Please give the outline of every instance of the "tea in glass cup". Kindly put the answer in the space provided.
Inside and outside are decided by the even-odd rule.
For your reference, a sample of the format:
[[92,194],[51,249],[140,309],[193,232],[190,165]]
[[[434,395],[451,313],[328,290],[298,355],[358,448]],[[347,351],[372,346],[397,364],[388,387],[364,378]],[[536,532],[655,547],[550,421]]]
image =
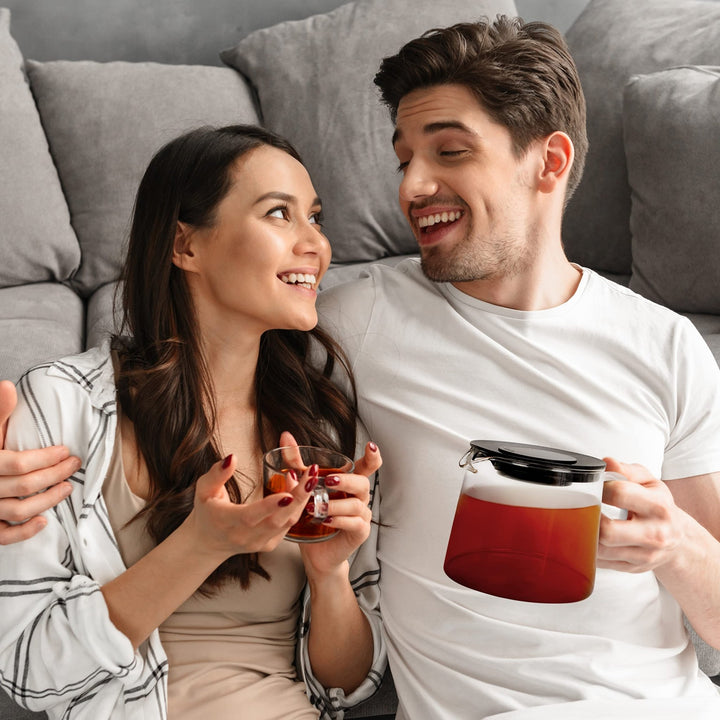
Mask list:
[[268,451],[263,457],[263,471],[264,495],[288,491],[290,487],[287,477],[289,471],[293,469],[299,478],[312,465],[318,465],[318,481],[300,518],[290,529],[286,535],[286,539],[295,542],[317,542],[326,540],[336,535],[340,531],[323,523],[328,515],[328,504],[330,499],[341,499],[349,496],[345,492],[326,487],[324,481],[327,476],[354,472],[354,461],[343,454],[330,449],[313,446],[286,446]]

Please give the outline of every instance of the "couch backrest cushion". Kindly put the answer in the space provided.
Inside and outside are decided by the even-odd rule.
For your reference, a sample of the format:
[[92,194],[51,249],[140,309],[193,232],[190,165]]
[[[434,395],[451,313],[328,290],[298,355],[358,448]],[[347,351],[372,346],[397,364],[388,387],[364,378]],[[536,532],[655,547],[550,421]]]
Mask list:
[[168,65],[149,63],[70,61],[35,62],[27,61],[27,71],[67,199],[73,224],[82,249],[82,264],[73,281],[74,287],[83,295],[88,295],[101,285],[117,279],[123,258],[137,185],[152,155],[163,143],[186,131],[203,124],[257,123],[258,118],[250,90],[238,74],[224,67]]
[[0,287],[50,280],[67,280],[78,267],[80,260],[80,248],[70,223],[69,212],[36,107],[24,74],[22,54],[10,33],[10,11],[0,7],[0,219],[0,245],[4,254],[0,263]]
[[396,0],[366,0],[348,3],[330,12],[256,31],[222,54],[222,59],[245,75],[257,90],[264,125],[288,137],[301,153],[324,204],[325,231],[332,244],[334,262],[356,262],[415,252],[417,246],[397,204],[397,161],[391,147],[392,126],[387,109],[382,106],[373,79],[382,58],[395,53],[406,42],[429,29],[500,14],[517,15],[513,0],[416,0],[412,3]]
[[720,67],[683,67],[633,78],[626,87],[624,95],[624,128],[625,148],[632,199],[631,219],[633,268],[629,287],[645,296],[681,312],[720,314]]
[[631,268],[630,213],[630,198],[622,136],[622,89],[631,75],[646,74],[679,65],[720,65],[720,2],[705,0],[592,0],[567,33],[567,40],[578,66],[588,105],[588,133],[590,145],[584,177],[567,209],[563,233],[569,259],[594,268],[619,273],[629,273]]

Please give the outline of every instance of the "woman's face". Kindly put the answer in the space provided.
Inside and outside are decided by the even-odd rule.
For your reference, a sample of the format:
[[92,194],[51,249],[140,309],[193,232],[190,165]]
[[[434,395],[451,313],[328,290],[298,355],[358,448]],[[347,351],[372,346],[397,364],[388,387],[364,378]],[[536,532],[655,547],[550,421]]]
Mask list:
[[233,170],[234,184],[217,209],[214,227],[197,229],[180,224],[173,261],[185,271],[203,330],[225,334],[241,327],[251,332],[261,333],[269,329],[311,329],[318,323],[315,305],[318,284],[330,261],[330,246],[320,227],[321,203],[304,166],[281,149],[261,145],[238,160]]

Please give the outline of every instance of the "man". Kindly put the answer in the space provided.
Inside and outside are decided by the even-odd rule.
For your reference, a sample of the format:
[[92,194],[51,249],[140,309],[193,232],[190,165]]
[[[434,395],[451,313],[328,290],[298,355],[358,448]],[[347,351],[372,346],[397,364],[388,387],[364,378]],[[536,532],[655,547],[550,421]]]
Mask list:
[[[576,69],[560,34],[547,25],[500,18],[494,24],[468,24],[427,33],[384,61],[375,79],[395,123],[393,143],[401,174],[400,203],[417,240],[421,257],[394,268],[373,267],[366,278],[327,290],[318,301],[324,324],[346,348],[356,375],[360,415],[383,450],[379,540],[381,607],[402,720],[486,718],[504,712],[503,718],[716,717],[720,704],[717,688],[700,671],[682,622],[682,610],[708,643],[720,644],[720,370],[692,323],[567,260],[561,241],[562,212],[581,175],[586,148],[584,100]],[[629,510],[628,521],[602,518],[596,588],[586,601],[564,604],[531,604],[491,596],[456,585],[442,570],[462,475],[458,462],[476,438],[543,445],[608,458],[608,469],[623,472],[631,482],[607,482],[603,501]]]
[[[71,483],[66,481],[80,466],[80,460],[69,455],[68,448],[60,446],[19,452],[0,449],[0,545],[17,542],[31,537],[45,527],[47,521],[41,514],[69,495],[71,491]],[[5,431],[7,420],[16,404],[16,393],[14,385],[8,381],[0,381],[0,448],[4,446]]]

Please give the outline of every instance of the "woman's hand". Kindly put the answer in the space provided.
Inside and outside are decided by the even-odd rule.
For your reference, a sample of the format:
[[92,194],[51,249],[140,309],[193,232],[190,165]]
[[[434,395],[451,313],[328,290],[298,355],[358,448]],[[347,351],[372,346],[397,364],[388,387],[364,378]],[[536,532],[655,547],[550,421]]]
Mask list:
[[325,480],[325,484],[328,489],[346,493],[347,497],[329,500],[328,517],[324,522],[330,527],[341,531],[327,541],[301,544],[301,552],[308,577],[311,581],[322,575],[330,574],[337,571],[344,565],[348,558],[367,538],[370,532],[371,515],[369,478],[382,464],[380,452],[374,443],[366,443],[364,455],[355,462],[355,471],[351,474],[341,474],[328,476]]
[[196,486],[194,507],[184,524],[188,525],[187,529],[195,534],[199,547],[219,558],[218,564],[233,555],[241,553],[268,552],[276,548],[292,525],[298,520],[305,507],[310,493],[305,490],[305,483],[290,477],[288,491],[270,495],[259,500],[238,504],[232,502],[225,487],[225,483],[232,478],[235,467],[234,455],[229,456],[214,464],[207,473],[199,478]]

